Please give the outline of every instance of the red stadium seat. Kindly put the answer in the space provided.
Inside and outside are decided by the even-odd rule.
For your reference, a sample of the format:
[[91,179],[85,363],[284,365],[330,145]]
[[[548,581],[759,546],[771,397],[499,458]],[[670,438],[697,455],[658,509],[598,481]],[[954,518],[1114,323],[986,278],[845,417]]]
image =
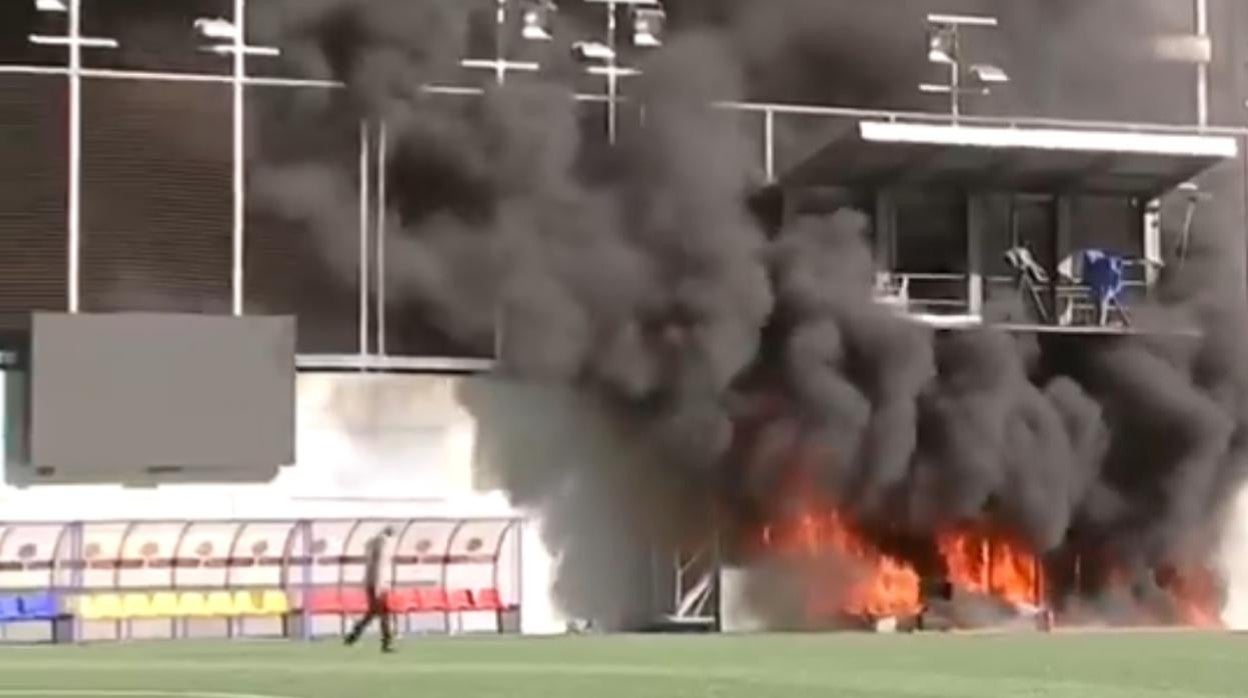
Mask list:
[[341,606],[342,613],[360,614],[368,613],[369,603],[368,597],[364,589],[353,588],[343,589],[340,594]]
[[314,614],[332,614],[341,613],[342,605],[338,588],[321,588],[315,589],[308,593],[305,599],[305,607]]
[[368,611],[368,599],[364,590],[353,588],[340,589],[334,588],[321,588],[313,591],[308,595],[306,603],[310,611],[317,614],[362,614]]
[[420,599],[416,589],[395,589],[390,591],[386,598],[388,610],[392,613],[406,613],[417,612],[421,610]]
[[474,605],[471,593],[467,590],[452,590],[447,595],[447,605],[446,610],[450,612],[461,612],[474,610]]
[[438,587],[436,588],[421,588],[416,590],[419,596],[420,606],[419,610],[426,612],[445,612],[450,611],[446,590],[442,588]]
[[485,611],[496,611],[503,610],[503,605],[501,601],[500,595],[497,589],[483,589],[476,592],[473,596],[474,605],[472,610]]

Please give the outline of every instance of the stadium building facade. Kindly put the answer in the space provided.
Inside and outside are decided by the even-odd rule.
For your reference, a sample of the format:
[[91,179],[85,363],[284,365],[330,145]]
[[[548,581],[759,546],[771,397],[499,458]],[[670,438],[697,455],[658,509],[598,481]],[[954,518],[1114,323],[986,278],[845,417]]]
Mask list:
[[[298,462],[271,485],[139,491],[0,489],[0,520],[120,519],[142,509],[144,518],[399,517],[506,519],[516,515],[473,470],[474,423],[451,396],[459,374],[488,370],[492,356],[460,346],[401,301],[387,249],[388,166],[385,123],[355,122],[324,138],[354,145],[341,167],[353,173],[359,203],[353,242],[355,278],[348,283],[325,283],[332,273],[310,239],[252,203],[248,184],[255,167],[283,156],[265,135],[286,129],[291,101],[320,101],[344,85],[296,73],[277,53],[263,19],[276,0],[197,0],[172,3],[135,0],[10,0],[0,12],[0,324],[9,330],[31,311],[102,313],[132,311],[228,314],[290,314],[298,318]],[[1238,0],[1209,0],[1135,29],[1142,47],[1163,36],[1211,35],[1211,60],[1071,66],[1055,54],[1011,74],[1013,84],[963,104],[958,125],[988,129],[1139,133],[1159,138],[1229,139],[1235,149],[1201,186],[1220,193],[1200,214],[1245,222],[1244,167],[1248,48],[1239,41],[1248,11]],[[818,207],[826,190],[846,184],[806,177],[813,155],[836,140],[828,135],[870,122],[951,125],[947,98],[921,92],[911,76],[940,81],[943,71],[923,56],[923,15],[941,3],[907,3],[915,21],[905,49],[880,61],[908,66],[904,88],[867,94],[830,88],[827,103],[794,103],[754,83],[745,101],[717,105],[755,136],[761,215],[778,222],[793,207]],[[937,198],[897,204],[872,193],[868,208],[888,207],[888,241],[876,244],[892,283],[905,282],[907,308],[917,314],[966,317],[981,314],[987,285],[1014,279],[999,252],[977,249],[976,201]],[[567,10],[599,18],[604,33],[583,38],[621,47],[617,57],[575,78],[584,134],[589,142],[608,142],[640,121],[627,104],[630,79],[644,60],[645,46],[624,47],[641,28],[629,3]],[[476,99],[490,84],[530,80],[534,67],[523,40],[527,2],[481,2],[457,79],[427,86],[428,92],[448,100]],[[523,586],[510,591],[536,630],[559,627],[549,599],[534,591],[549,572],[532,535]],[[1142,200],[1115,213],[1133,257],[1149,257]],[[1082,74],[1119,70],[1064,87],[1048,80],[1028,86],[1029,75],[1060,68]],[[0,537],[0,590],[8,583],[4,564],[25,564],[23,542]],[[1133,98],[1096,103],[1078,98],[1091,85],[1118,85]],[[1042,206],[1016,215],[1039,217],[1036,230],[1058,230],[1053,210]],[[699,15],[672,1],[667,8],[669,31]],[[1000,21],[1045,21],[1044,10],[1010,10]],[[108,540],[118,559],[143,556],[124,547],[124,525]],[[368,421],[376,404],[402,405],[384,425]],[[57,544],[35,556],[51,564],[69,554]],[[1171,186],[1204,166],[1156,175]],[[1002,55],[1008,39],[986,39],[984,52]],[[358,368],[405,373],[385,376],[337,373]],[[61,527],[34,533],[40,541],[60,541]],[[817,191],[788,196],[789,182]],[[1061,260],[1056,251],[1041,262],[1052,269]],[[1108,22],[1089,33],[1122,31]],[[284,528],[273,540],[300,540]],[[1031,117],[1014,116],[1021,103]]]

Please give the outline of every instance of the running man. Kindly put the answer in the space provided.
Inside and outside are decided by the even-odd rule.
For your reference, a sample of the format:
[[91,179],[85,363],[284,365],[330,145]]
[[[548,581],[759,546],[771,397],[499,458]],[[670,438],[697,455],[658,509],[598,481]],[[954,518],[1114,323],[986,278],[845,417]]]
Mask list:
[[393,567],[391,559],[390,543],[395,534],[394,527],[386,526],[381,532],[366,543],[366,552],[364,584],[368,600],[368,610],[346,637],[346,645],[354,645],[374,619],[378,619],[381,627],[382,651],[387,653],[394,652],[394,633],[393,620],[387,607],[387,596],[391,586],[391,571]]

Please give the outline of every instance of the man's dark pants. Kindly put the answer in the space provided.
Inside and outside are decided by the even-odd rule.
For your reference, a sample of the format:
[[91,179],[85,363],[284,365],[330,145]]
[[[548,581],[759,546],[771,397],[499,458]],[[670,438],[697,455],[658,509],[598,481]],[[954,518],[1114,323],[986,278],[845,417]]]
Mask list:
[[370,624],[375,620],[380,621],[383,648],[388,649],[393,646],[394,636],[394,622],[386,603],[386,595],[384,591],[371,588],[368,592],[368,609],[366,615],[359,620],[346,638],[347,645],[356,643]]

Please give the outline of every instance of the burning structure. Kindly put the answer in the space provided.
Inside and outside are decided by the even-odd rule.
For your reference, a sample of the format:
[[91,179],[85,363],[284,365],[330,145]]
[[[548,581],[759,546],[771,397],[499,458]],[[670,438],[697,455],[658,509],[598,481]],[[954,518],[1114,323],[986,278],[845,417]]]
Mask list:
[[[666,24],[626,3],[435,0],[253,0],[244,39],[281,54],[248,80],[247,230],[266,242],[248,256],[306,260],[307,291],[284,301],[300,316],[301,352],[322,330],[332,305],[354,321],[354,298],[325,289],[360,286],[361,354],[439,351],[497,358],[497,374],[467,383],[463,398],[480,420],[480,467],[520,505],[538,511],[560,565],[555,586],[569,614],[609,627],[640,627],[662,611],[694,616],[729,596],[721,568],[768,627],[820,627],[884,616],[972,626],[1050,608],[1066,621],[1213,622],[1233,566],[1213,564],[1243,478],[1248,437],[1243,149],[1238,43],[1228,40],[1209,65],[1213,127],[1183,128],[1200,120],[1191,67],[1139,55],[1156,36],[1190,31],[1190,12],[1171,0],[931,0],[667,0]],[[913,110],[947,108],[915,87],[946,70],[927,61],[924,15],[935,11],[999,12],[1000,28],[974,47],[1014,79],[987,99],[969,99],[958,119]],[[87,49],[88,85],[97,90],[165,16],[180,11],[168,3],[139,3],[144,24],[118,16],[91,31],[118,38],[118,52]],[[607,16],[634,32],[633,46],[593,41]],[[1214,3],[1226,32],[1244,26],[1243,3]],[[170,89],[118,93],[118,103],[175,100]],[[120,270],[121,277],[165,299],[161,286]],[[1129,118],[1171,123],[1167,128],[1104,123]],[[1003,112],[1058,120],[997,119]],[[220,143],[196,153],[214,163]],[[276,274],[253,273],[254,289]],[[184,143],[173,127],[159,139]]]
[[[805,624],[849,617],[931,617],[964,625],[1072,607],[1068,600],[1117,593],[1152,596],[1131,612],[1154,622],[1214,623],[1221,603],[1200,563],[1138,564],[1097,534],[1086,549],[1074,536],[1090,523],[1092,499],[1119,448],[1141,457],[1133,442],[1148,438],[1121,420],[1120,386],[1102,387],[1134,342],[1166,341],[1198,347],[1203,338],[1192,320],[1174,316],[1107,324],[1104,312],[1078,322],[1079,293],[1095,296],[1096,291],[1071,279],[1059,285],[1061,261],[1090,242],[1143,257],[1154,250],[1160,271],[1186,262],[1176,251],[1161,259],[1162,241],[1153,201],[1238,151],[1235,139],[1058,130],[995,129],[973,126],[859,122],[778,182],[779,298],[771,329],[777,355],[760,363],[760,389],[781,403],[759,432],[745,435],[739,444],[772,443],[746,456],[744,468],[777,469],[779,499],[764,498],[753,541],[742,548],[745,557],[825,561],[799,576],[811,584],[797,619]],[[917,274],[919,281],[952,281],[961,286],[933,308],[914,311],[905,295],[865,300],[872,269],[896,270],[896,253],[941,225],[964,227],[965,251],[935,250],[936,255],[963,255],[961,274]],[[1132,306],[1163,307],[1160,273],[1143,263]],[[854,280],[857,289],[825,290],[831,276]],[[1229,437],[1228,426],[1211,421],[1203,432],[1219,440]],[[1020,264],[1016,256],[1033,248],[1045,261]],[[933,328],[936,335],[899,325],[906,322]],[[775,436],[766,432],[789,419],[794,422]],[[873,225],[852,211],[873,211]],[[1044,295],[1029,286],[1038,279],[1047,285]],[[874,242],[871,254],[853,247]],[[1156,400],[1135,386],[1136,397]]]
[[[326,3],[282,16],[273,42],[297,45],[319,76],[345,80],[354,107],[386,123],[388,273],[399,280],[401,303],[464,344],[498,348],[499,374],[464,391],[483,428],[479,459],[517,503],[537,509],[560,560],[556,588],[570,614],[610,627],[641,627],[663,609],[685,617],[725,600],[719,571],[726,568],[750,608],[769,627],[824,627],[866,617],[908,617],[966,625],[1052,609],[1065,619],[1211,623],[1222,605],[1207,573],[1231,493],[1242,484],[1248,372],[1239,349],[1245,335],[1242,220],[1220,229],[1168,191],[1241,153],[1236,136],[1118,128],[931,121],[828,110],[818,128],[776,129],[803,149],[789,166],[757,162],[758,145],[733,115],[750,92],[751,40],[737,43],[742,17],[777,19],[787,10],[743,2],[685,15],[702,18],[646,59],[612,121],[612,145],[579,138],[577,102],[560,74],[484,87],[482,99],[448,107],[416,87],[435,83],[447,57],[397,28],[416,21],[419,35],[446,38],[457,17],[450,3]],[[274,212],[307,225],[331,258],[346,257],[339,227],[354,216],[346,180],[299,149],[301,162],[268,164],[255,186]],[[1205,185],[1242,211],[1242,187],[1232,165]],[[838,83],[895,95],[897,76],[852,72]],[[1095,260],[1081,249],[1110,250],[1111,283],[1096,282]],[[858,12],[790,2],[796,14]],[[710,548],[683,561],[673,583],[669,557]],[[565,65],[560,48],[538,62]]]

